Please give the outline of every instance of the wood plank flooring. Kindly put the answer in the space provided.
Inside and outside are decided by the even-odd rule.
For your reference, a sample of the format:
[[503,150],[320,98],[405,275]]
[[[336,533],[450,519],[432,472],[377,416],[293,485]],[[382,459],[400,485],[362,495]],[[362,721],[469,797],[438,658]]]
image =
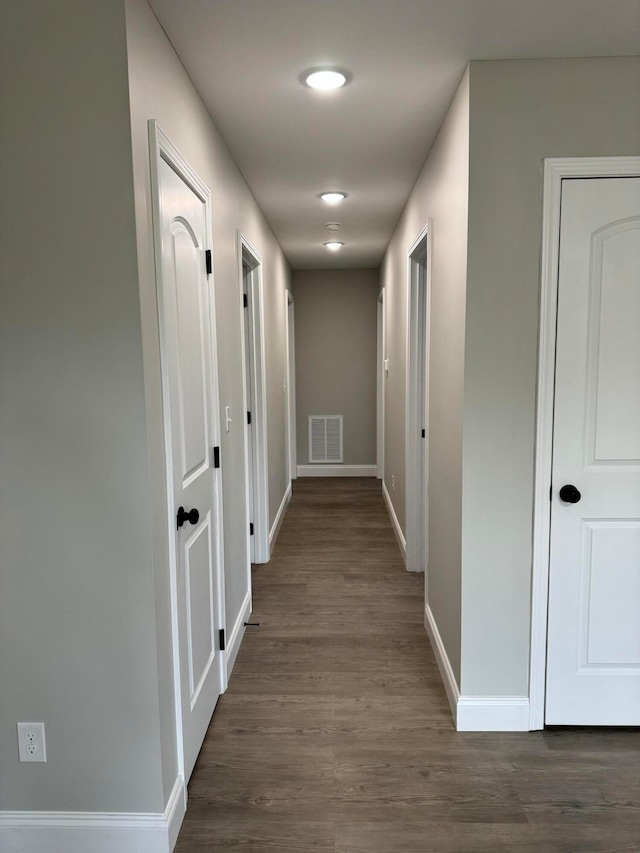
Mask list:
[[640,853],[640,734],[626,730],[552,730],[541,733],[510,734],[456,733],[437,668],[423,625],[423,577],[405,572],[376,479],[299,479],[270,564],[254,569],[254,620],[261,626],[248,629],[226,694],[220,700],[189,786],[188,807],[176,853],[277,853]]

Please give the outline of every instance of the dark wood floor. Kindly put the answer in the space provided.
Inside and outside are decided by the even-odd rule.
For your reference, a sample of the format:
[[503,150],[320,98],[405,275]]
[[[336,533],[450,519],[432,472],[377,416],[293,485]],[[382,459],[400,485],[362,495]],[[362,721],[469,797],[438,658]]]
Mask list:
[[453,853],[619,853],[640,850],[640,735],[630,731],[559,730],[521,734],[456,734],[438,671],[423,626],[423,579],[404,570],[376,479],[308,479],[295,482],[294,494],[270,564],[254,570],[254,615],[261,627],[248,630],[226,694],[220,700],[189,787],[188,808],[176,853],[210,851],[256,853]]

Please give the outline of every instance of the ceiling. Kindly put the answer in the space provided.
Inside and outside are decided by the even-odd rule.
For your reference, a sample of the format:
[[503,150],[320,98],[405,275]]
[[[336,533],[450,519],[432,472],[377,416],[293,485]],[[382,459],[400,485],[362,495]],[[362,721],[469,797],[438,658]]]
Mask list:
[[[202,97],[293,268],[377,267],[469,59],[497,59],[636,55],[640,53],[640,0],[149,0]],[[348,69],[354,77],[346,88],[333,92],[317,92],[301,85],[298,78],[303,69],[327,64]],[[331,254],[322,244],[331,237],[323,225],[330,221],[342,222],[343,250]],[[324,190],[344,190],[350,197],[338,207],[328,207],[316,197]]]

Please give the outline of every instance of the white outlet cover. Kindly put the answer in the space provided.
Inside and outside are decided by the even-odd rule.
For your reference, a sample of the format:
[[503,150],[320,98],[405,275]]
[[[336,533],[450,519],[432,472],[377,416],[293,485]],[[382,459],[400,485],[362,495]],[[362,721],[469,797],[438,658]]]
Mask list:
[[19,758],[20,762],[46,762],[46,751],[45,728],[43,722],[18,722],[17,727]]

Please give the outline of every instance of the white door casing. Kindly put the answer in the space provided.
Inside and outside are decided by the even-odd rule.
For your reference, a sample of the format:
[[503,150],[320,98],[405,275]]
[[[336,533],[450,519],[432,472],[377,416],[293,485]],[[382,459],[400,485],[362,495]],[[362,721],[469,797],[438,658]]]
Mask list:
[[[262,257],[242,232],[237,231],[237,242],[242,318],[241,328],[242,332],[243,387],[246,410],[251,412],[251,423],[246,429],[247,508],[249,523],[253,525],[253,534],[250,538],[251,563],[267,563],[270,558],[269,533],[269,519],[266,387],[266,363],[262,287]],[[245,412],[243,416],[247,424]]]
[[[256,498],[254,476],[255,438],[254,434],[255,400],[253,365],[253,345],[248,304],[250,290],[251,268],[243,259],[242,263],[243,301],[243,324],[245,357],[244,362],[246,425],[246,468],[248,519],[250,525],[254,523]],[[247,531],[249,548],[249,563],[255,563],[255,535]],[[245,417],[243,412],[243,423]]]
[[407,345],[406,420],[406,533],[407,551],[406,566],[409,571],[424,572],[428,561],[427,521],[428,517],[428,398],[430,293],[431,225],[429,221],[414,241],[408,252]]
[[286,302],[287,332],[287,409],[286,415],[288,424],[288,449],[289,467],[288,482],[297,478],[297,426],[296,403],[295,362],[295,310],[293,297],[288,290],[285,295]]
[[[221,484],[220,469],[214,467],[214,450],[220,443],[214,295],[206,258],[211,232],[209,191],[153,122],[149,123],[150,135],[155,242],[167,466],[167,490],[171,554],[171,574],[178,751],[184,780],[188,781],[219,696],[226,686],[226,660],[220,648],[220,631],[224,626],[224,599]],[[178,527],[179,509],[198,511]]]
[[384,433],[385,413],[384,409],[385,397],[385,372],[384,368],[385,352],[385,327],[384,304],[384,288],[381,288],[378,296],[377,311],[377,434],[377,467],[376,474],[378,479],[384,480]]
[[[583,158],[545,161],[545,209],[543,235],[543,267],[535,495],[530,694],[530,729],[542,728],[544,724],[606,725],[636,725],[640,724],[640,516],[640,373],[638,366],[640,327],[640,158]],[[576,485],[582,498],[573,504],[559,498],[562,485]]]

